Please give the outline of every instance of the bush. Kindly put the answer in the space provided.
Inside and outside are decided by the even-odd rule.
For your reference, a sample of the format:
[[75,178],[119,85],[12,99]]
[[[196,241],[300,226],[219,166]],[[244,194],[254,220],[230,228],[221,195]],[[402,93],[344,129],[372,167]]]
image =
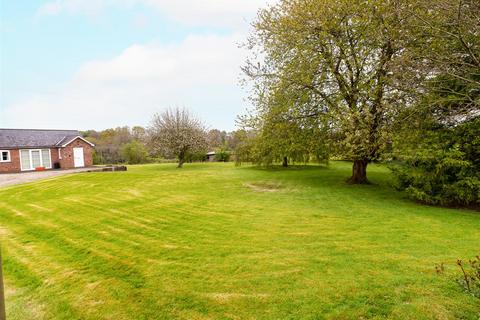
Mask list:
[[148,158],[148,152],[145,146],[139,142],[135,140],[123,145],[121,150],[122,156],[125,161],[130,164],[135,164],[146,163]]
[[464,158],[464,154],[456,148],[452,150],[436,152],[429,152],[429,154],[422,154],[391,168],[397,179],[397,188],[400,190],[405,190],[410,197],[414,199],[428,204],[441,205],[455,205],[474,206],[480,204],[480,177],[474,172],[472,163]]
[[95,149],[92,156],[93,160],[93,164],[95,165],[99,165],[104,163],[101,154],[99,154]]
[[192,153],[190,152],[186,154],[185,159],[185,161],[190,163],[197,162],[203,162],[205,159],[205,151],[200,151],[202,152],[198,152]]
[[451,206],[465,206],[480,207],[480,118],[451,129],[447,129],[436,135],[428,146],[423,148],[412,156],[403,156],[400,161],[391,167],[396,178],[396,187],[401,190],[405,190],[411,198],[427,204]]
[[229,162],[230,160],[231,153],[229,151],[222,149],[220,150],[218,150],[215,155],[215,161],[222,162]]
[[176,163],[179,161],[176,159],[168,159],[161,157],[148,157],[147,160],[148,163],[155,163],[159,164],[168,163]]

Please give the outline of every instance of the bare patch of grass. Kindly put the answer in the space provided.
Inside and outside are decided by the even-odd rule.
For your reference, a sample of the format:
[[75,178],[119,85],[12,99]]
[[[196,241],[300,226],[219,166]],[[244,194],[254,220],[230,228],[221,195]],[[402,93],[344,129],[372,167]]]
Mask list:
[[7,302],[7,315],[14,314],[19,317],[16,319],[44,319],[46,311],[45,306],[31,298],[28,294],[28,290],[14,287],[9,281],[5,285],[5,298]]
[[282,190],[285,189],[285,186],[279,183],[271,182],[256,182],[252,183],[245,183],[244,186],[255,192],[277,192]]
[[269,297],[269,295],[268,294],[260,293],[251,294],[235,293],[211,293],[206,295],[208,296],[208,297],[218,302],[223,303],[230,302],[239,299],[264,299]]

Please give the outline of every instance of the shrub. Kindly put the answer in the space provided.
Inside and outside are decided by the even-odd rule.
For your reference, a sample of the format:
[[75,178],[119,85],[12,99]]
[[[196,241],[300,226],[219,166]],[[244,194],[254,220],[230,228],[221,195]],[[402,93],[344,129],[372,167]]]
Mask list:
[[474,206],[480,204],[480,176],[475,171],[473,165],[470,161],[464,159],[464,154],[456,148],[444,152],[440,151],[420,154],[398,165],[392,167],[393,172],[397,179],[397,188],[400,190],[405,190],[410,197],[414,199],[428,204],[439,205],[455,205]]
[[122,156],[127,163],[132,164],[138,164],[147,162],[148,154],[148,152],[145,146],[139,142],[135,140],[123,145],[121,150]]
[[102,164],[104,163],[101,154],[99,154],[95,149],[92,156],[93,160],[93,164],[96,165]]
[[218,149],[215,155],[215,160],[219,162],[226,162],[230,161],[230,158],[231,154],[229,151],[222,149],[219,150]]
[[461,260],[457,260],[457,264],[462,274],[458,277],[457,281],[462,288],[467,292],[480,299],[480,256],[476,256],[473,260],[469,260],[467,264]]
[[402,155],[397,163],[391,166],[393,173],[396,178],[396,187],[400,190],[405,190],[410,197],[416,200],[427,204],[451,206],[465,206],[480,207],[480,117],[472,121],[454,128],[448,128],[436,133],[426,140],[421,148],[409,156]]
[[186,162],[192,163],[193,162],[201,162],[205,160],[205,151],[198,151],[200,152],[191,153],[193,152],[188,152],[185,157]]
[[[458,273],[456,273],[448,278],[452,277],[454,281],[458,283],[463,290],[467,293],[472,295],[475,297],[480,298],[480,256],[477,255],[473,260],[468,260],[468,262],[465,262],[459,259],[456,261],[457,269],[456,269]],[[444,275],[447,273],[446,270],[445,263],[441,263],[436,265],[435,270],[438,275]]]

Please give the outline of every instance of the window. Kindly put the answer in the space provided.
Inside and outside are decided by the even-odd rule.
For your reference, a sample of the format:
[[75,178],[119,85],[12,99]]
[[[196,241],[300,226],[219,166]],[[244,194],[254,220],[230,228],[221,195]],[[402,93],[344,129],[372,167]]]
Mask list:
[[41,150],[42,164],[47,168],[51,168],[50,150],[48,149],[43,149]]
[[30,155],[30,154],[29,150],[21,150],[21,166],[22,170],[31,170]]
[[36,149],[34,150],[20,150],[21,162],[21,170],[23,171],[34,170],[38,167],[44,167],[48,169],[52,169],[50,149]]
[[0,162],[10,162],[11,160],[10,155],[10,151],[8,150],[4,150],[0,151]]
[[41,167],[42,165],[42,163],[40,155],[40,150],[31,150],[31,157],[32,167],[34,168]]

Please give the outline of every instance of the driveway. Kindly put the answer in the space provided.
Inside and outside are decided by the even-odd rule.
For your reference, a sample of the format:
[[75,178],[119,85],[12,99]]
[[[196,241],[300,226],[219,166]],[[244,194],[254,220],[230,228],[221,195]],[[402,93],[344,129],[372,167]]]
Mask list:
[[42,171],[18,173],[4,174],[0,174],[0,188],[8,186],[30,182],[43,179],[64,175],[69,174],[83,172],[91,171],[93,168],[80,168],[82,169],[60,170],[56,170]]

